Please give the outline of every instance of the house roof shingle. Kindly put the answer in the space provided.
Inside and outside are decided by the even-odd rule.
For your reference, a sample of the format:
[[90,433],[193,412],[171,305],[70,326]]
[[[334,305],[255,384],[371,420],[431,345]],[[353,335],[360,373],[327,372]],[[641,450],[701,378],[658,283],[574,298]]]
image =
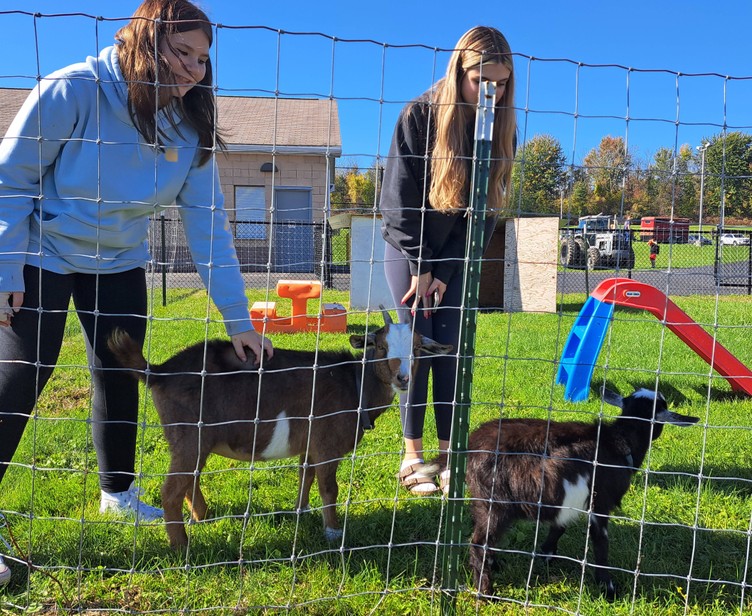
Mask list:
[[[341,138],[337,102],[332,100],[257,97],[219,96],[218,101],[219,126],[229,147],[234,150],[252,149],[264,151],[274,148],[322,153],[328,151],[336,157],[341,153]],[[0,88],[0,135],[4,135],[30,90],[11,88]]]

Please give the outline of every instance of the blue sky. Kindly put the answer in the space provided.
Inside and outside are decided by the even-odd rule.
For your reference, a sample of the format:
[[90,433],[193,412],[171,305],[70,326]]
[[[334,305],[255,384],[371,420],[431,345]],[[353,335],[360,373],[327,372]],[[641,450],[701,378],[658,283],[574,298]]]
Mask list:
[[[752,63],[747,41],[752,15],[751,0],[708,1],[638,0],[626,4],[607,0],[572,3],[547,1],[464,3],[382,0],[378,2],[316,2],[296,0],[263,3],[238,0],[204,0],[200,3],[212,20],[225,26],[217,31],[215,70],[220,93],[232,94],[336,97],[339,107],[344,159],[354,158],[363,166],[387,151],[395,119],[404,102],[420,94],[444,73],[449,54],[435,49],[451,49],[461,34],[475,24],[493,25],[505,33],[516,55],[518,121],[521,141],[544,132],[558,138],[568,159],[576,163],[606,135],[625,137],[634,156],[647,160],[661,147],[677,148],[686,143],[695,146],[728,125],[730,130],[752,131]],[[36,73],[43,74],[92,54],[112,41],[114,31],[134,10],[138,2],[119,0],[4,0],[0,10],[36,12],[41,14],[78,13],[108,18],[101,21],[83,16],[32,19],[26,15],[0,13],[4,52],[0,57],[0,87],[32,87]]]

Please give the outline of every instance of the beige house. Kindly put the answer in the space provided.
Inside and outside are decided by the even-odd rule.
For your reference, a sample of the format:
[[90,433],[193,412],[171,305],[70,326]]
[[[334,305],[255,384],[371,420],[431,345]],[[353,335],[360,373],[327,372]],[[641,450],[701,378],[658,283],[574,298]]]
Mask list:
[[[239,257],[248,270],[264,269],[271,253],[271,270],[312,272],[321,255],[321,225],[325,217],[329,190],[334,181],[335,159],[341,155],[342,148],[337,103],[332,100],[221,96],[218,100],[219,124],[229,151],[218,156],[222,188],[226,204],[234,229]],[[28,94],[28,89],[0,88],[0,136],[4,134]],[[183,250],[171,250],[179,261]]]

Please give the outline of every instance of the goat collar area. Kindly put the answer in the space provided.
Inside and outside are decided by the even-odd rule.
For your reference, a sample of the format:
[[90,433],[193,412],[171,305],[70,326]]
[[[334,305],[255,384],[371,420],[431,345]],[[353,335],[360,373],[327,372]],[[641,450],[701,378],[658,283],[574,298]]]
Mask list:
[[356,387],[357,394],[359,398],[360,404],[359,412],[360,418],[360,424],[364,431],[372,430],[374,426],[370,419],[369,406],[363,398],[362,393],[362,373],[360,367],[356,367],[355,373]]

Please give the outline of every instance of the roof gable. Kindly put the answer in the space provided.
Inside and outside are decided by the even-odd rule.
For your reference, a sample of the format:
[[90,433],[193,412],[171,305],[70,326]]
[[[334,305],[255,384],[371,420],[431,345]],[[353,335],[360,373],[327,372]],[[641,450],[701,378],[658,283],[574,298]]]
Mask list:
[[341,142],[337,102],[332,100],[221,96],[217,99],[221,129],[228,144],[235,145],[260,145],[288,147],[298,146],[341,149]]
[[[277,147],[284,149],[295,148],[309,149],[313,151],[329,151],[336,156],[342,151],[337,102],[333,100],[261,97],[218,96],[219,126],[227,144],[234,150],[248,148],[267,150]],[[0,135],[4,135],[29,92],[30,89],[0,88]]]

